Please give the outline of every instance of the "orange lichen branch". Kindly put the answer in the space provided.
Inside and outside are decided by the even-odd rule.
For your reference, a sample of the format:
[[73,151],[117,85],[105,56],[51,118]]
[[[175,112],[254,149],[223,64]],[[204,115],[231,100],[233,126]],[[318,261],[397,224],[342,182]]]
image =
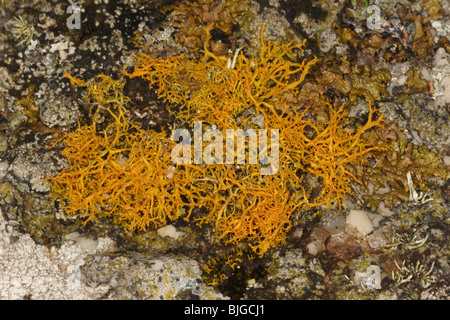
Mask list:
[[241,243],[248,243],[255,253],[261,256],[271,248],[283,242],[291,224],[290,217],[302,203],[297,195],[290,192],[291,185],[286,176],[288,174],[261,177],[259,165],[245,165],[238,168],[234,165],[227,166],[221,165],[210,165],[205,167],[203,172],[198,171],[194,172],[185,171],[191,177],[196,175],[190,191],[187,195],[196,194],[193,198],[197,199],[197,204],[205,208],[206,212],[201,216],[189,217],[201,225],[206,223],[214,226],[216,236],[226,243],[236,244]]
[[[138,55],[134,72],[127,74],[131,77],[140,77],[149,80],[149,86],[157,88],[159,97],[164,99],[171,104],[180,104],[182,108],[178,111],[178,117],[188,120],[191,124],[195,121],[202,121],[216,124],[221,128],[237,128],[237,116],[246,109],[255,109],[256,113],[274,112],[275,108],[272,100],[277,97],[279,105],[283,104],[283,94],[288,91],[296,94],[298,87],[303,81],[310,67],[317,62],[317,58],[299,63],[287,59],[288,54],[297,50],[301,53],[303,44],[285,44],[277,45],[264,41],[262,28],[261,33],[261,48],[257,56],[250,55],[248,58],[241,50],[236,57],[218,57],[208,49],[207,43],[210,39],[209,28],[206,28],[207,38],[204,48],[204,56],[198,61],[188,58],[184,55],[163,59],[153,59],[145,53]],[[227,62],[235,58],[234,65]]]
[[138,229],[143,230],[149,227],[157,227],[177,218],[183,203],[180,193],[175,191],[179,174],[171,169],[171,156],[170,151],[174,144],[164,133],[150,132],[145,131],[127,121],[123,105],[115,103],[127,100],[120,94],[121,84],[105,76],[101,76],[97,80],[90,82],[87,92],[93,103],[109,102],[111,106],[97,108],[106,110],[114,121],[103,130],[99,130],[95,122],[78,128],[73,132],[65,136],[63,140],[65,147],[62,153],[68,160],[70,167],[50,179],[53,191],[59,193],[64,200],[63,207],[68,215],[77,214],[86,218],[85,223],[91,220],[97,221],[99,217],[111,216],[130,230]]
[[[182,201],[179,195],[170,191],[176,187],[176,176],[169,179],[170,169],[170,141],[163,133],[136,131],[131,139],[124,135],[129,135],[128,126],[120,123],[114,123],[105,130],[103,135],[97,135],[95,125],[85,126],[68,135],[64,141],[65,147],[63,154],[68,160],[71,166],[69,170],[65,170],[55,177],[51,178],[54,191],[61,193],[68,204],[63,206],[67,214],[78,214],[87,218],[85,222],[105,216],[113,216],[130,230],[138,229],[143,230],[149,227],[156,227],[178,217]],[[118,121],[125,118],[117,117]]]
[[384,121],[381,115],[376,119],[374,119],[374,113],[376,110],[369,105],[369,114],[367,122],[361,127],[352,129],[344,127],[350,124],[347,119],[347,113],[344,109],[344,105],[335,111],[330,105],[330,116],[329,121],[325,124],[310,124],[318,135],[305,144],[304,161],[310,165],[307,170],[323,181],[323,189],[321,193],[311,205],[324,204],[328,206],[335,200],[340,204],[344,195],[350,193],[350,183],[352,179],[360,184],[360,182],[348,168],[350,164],[361,163],[365,161],[364,156],[372,150],[379,148],[370,144],[361,137],[363,133],[372,128],[382,126]]
[[80,79],[77,78],[73,76],[69,73],[68,72],[64,72],[64,77],[65,77],[69,79],[72,86],[76,85],[77,86],[79,87],[86,86],[86,82],[84,80]]

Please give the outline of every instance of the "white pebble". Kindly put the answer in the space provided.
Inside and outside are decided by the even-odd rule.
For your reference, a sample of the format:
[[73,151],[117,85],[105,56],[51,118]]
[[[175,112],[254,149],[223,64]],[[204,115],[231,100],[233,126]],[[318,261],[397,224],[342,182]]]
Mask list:
[[363,237],[369,234],[373,231],[373,226],[371,221],[367,213],[367,212],[359,210],[350,210],[350,212],[348,216],[347,215],[346,223],[347,227],[352,231],[355,231],[357,236],[359,237]]
[[158,229],[157,228],[157,233],[162,237],[168,237],[172,238],[176,240],[185,233],[177,231],[175,227],[172,225],[167,225]]

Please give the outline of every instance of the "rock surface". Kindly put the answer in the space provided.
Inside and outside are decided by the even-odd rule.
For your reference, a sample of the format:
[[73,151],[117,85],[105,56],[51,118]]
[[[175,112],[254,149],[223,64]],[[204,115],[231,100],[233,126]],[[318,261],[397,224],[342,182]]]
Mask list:
[[[98,74],[116,75],[133,64],[134,55],[141,51],[138,45],[150,47],[155,56],[172,56],[179,53],[192,54],[176,41],[179,29],[170,24],[161,7],[167,3],[161,0],[147,1],[81,1],[81,29],[67,29],[67,1],[0,1],[0,299],[230,299],[351,299],[448,300],[450,289],[449,242],[450,183],[437,176],[426,177],[426,183],[413,185],[421,199],[399,198],[390,206],[385,195],[393,190],[383,180],[365,190],[356,186],[341,208],[323,208],[318,212],[302,211],[293,217],[291,230],[284,243],[261,258],[256,258],[240,247],[226,246],[215,238],[213,227],[200,228],[180,220],[160,229],[143,232],[127,233],[107,219],[84,225],[83,219],[66,216],[44,179],[69,166],[59,147],[47,149],[50,144],[93,117],[82,99],[82,88],[75,88],[64,75],[65,71],[87,80]],[[304,56],[318,56],[323,63],[307,77],[308,99],[312,103],[320,97],[352,96],[350,115],[359,126],[364,118],[368,96],[374,97],[387,122],[400,125],[408,143],[429,148],[442,158],[439,168],[449,170],[450,154],[450,7],[447,1],[420,0],[414,1],[379,1],[383,19],[380,28],[373,30],[367,26],[368,15],[363,1],[250,0],[244,14],[235,18],[232,37],[221,31],[213,35],[218,49],[234,41],[234,46],[253,50],[259,44],[259,29],[264,25],[266,38],[275,41],[307,41]],[[399,142],[394,151],[392,162],[410,161],[408,170],[417,170],[419,164],[401,157],[405,147]],[[416,148],[413,159],[436,165],[429,152],[425,160]],[[367,200],[367,196],[380,200],[374,208]],[[404,193],[412,192],[409,186],[400,182]],[[387,137],[393,141],[400,140],[396,135]],[[371,164],[375,172],[379,163]]]

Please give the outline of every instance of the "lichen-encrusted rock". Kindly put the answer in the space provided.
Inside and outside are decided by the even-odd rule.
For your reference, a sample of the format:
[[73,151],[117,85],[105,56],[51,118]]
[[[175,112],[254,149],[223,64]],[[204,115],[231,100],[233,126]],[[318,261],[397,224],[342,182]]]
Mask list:
[[44,179],[52,175],[62,169],[66,161],[65,159],[61,159],[56,151],[46,149],[42,142],[29,142],[16,147],[14,151],[10,153],[10,157],[13,159],[8,169],[8,179],[22,192],[46,192],[50,191],[49,184]]
[[202,273],[199,264],[194,260],[180,256],[160,256],[156,257],[134,254],[130,255],[100,255],[88,257],[86,265],[82,269],[83,276],[87,285],[93,288],[101,285],[109,287],[108,294],[105,298],[114,299],[161,299],[165,300],[174,299],[224,299],[225,297],[214,291],[214,289],[205,285],[202,280]]
[[54,84],[43,83],[39,88],[37,94],[36,103],[39,107],[40,111],[40,119],[43,124],[51,128],[55,126],[67,126],[75,123],[80,116],[80,113],[78,103],[73,99],[67,95],[63,94],[62,90]]
[[251,1],[247,11],[241,16],[236,19],[238,22],[241,29],[242,37],[247,38],[251,45],[251,46],[258,47],[260,46],[259,33],[261,26],[265,26],[265,33],[264,35],[266,39],[274,39],[278,37],[288,41],[293,41],[300,44],[302,40],[287,19],[280,13],[279,9],[270,6],[268,7],[263,7],[257,2]]
[[[45,246],[36,244],[29,234],[21,232],[22,226],[15,220],[6,221],[3,217],[3,213],[0,207],[0,299],[41,299],[45,300],[58,299],[100,299],[106,292],[102,286],[93,289],[83,284],[79,267],[84,264],[84,259],[89,252],[71,240],[65,240],[59,248],[54,247],[50,249]],[[110,250],[112,246],[111,240],[106,238],[99,238],[94,253],[100,253],[104,250]]]
[[[153,230],[142,233],[118,234],[117,230],[108,229],[108,234],[117,236],[117,249],[110,238],[102,238],[104,227],[90,224],[84,229],[58,209],[58,203],[47,197],[47,184],[40,179],[54,174],[64,166],[58,149],[45,149],[45,139],[62,127],[66,133],[76,126],[77,119],[88,110],[79,105],[80,92],[69,86],[69,80],[62,77],[65,71],[86,80],[99,73],[116,76],[119,69],[133,65],[134,54],[139,52],[135,42],[129,41],[138,31],[155,56],[170,57],[186,51],[184,47],[175,46],[174,37],[178,31],[157,8],[167,4],[167,0],[103,1],[82,1],[82,30],[68,30],[65,26],[67,1],[23,1],[0,1],[0,299],[154,299],[187,298],[218,299],[225,298],[203,283],[199,265],[204,254],[214,256],[217,244],[196,227],[175,224],[174,238]],[[322,61],[343,61],[315,77],[308,79],[302,89],[306,107],[334,92],[347,96],[351,91],[355,102],[352,118],[365,113],[366,101],[360,97],[375,97],[387,123],[397,123],[405,136],[404,142],[438,149],[435,154],[420,148],[412,159],[431,159],[423,163],[427,170],[448,170],[450,161],[449,145],[450,59],[449,52],[450,8],[447,0],[387,0],[374,2],[381,10],[382,19],[400,23],[400,27],[416,26],[412,46],[406,51],[392,24],[381,30],[370,30],[365,23],[369,15],[364,1],[330,0],[287,0],[251,1],[247,11],[240,16],[232,37],[247,55],[258,48],[260,26],[266,25],[265,39],[298,43],[308,37],[304,53],[317,55]],[[282,299],[449,299],[449,235],[450,184],[433,173],[426,181],[433,184],[428,188],[414,180],[414,188],[435,200],[428,202],[408,201],[406,183],[399,183],[406,196],[396,207],[381,201],[378,210],[384,217],[379,227],[373,222],[374,232],[359,239],[345,231],[345,218],[342,212],[321,213],[320,225],[299,225],[291,240],[274,255],[251,260],[254,266],[242,265],[242,269],[263,268],[260,277],[245,278],[245,297],[260,299],[276,297]],[[19,14],[36,30],[29,44],[20,44],[11,32],[11,24]],[[395,261],[401,266],[423,266],[425,271],[405,274],[403,280],[412,275],[411,281],[402,282]],[[29,95],[38,113],[30,115],[26,107],[16,101],[25,97],[31,85],[35,85],[34,95]],[[369,288],[370,266],[381,268],[381,288]],[[361,67],[368,63],[373,68],[367,74],[350,72],[355,63]],[[308,252],[306,245],[320,239],[320,250]],[[352,198],[350,209],[367,209],[367,202],[355,204]],[[230,39],[216,33],[214,39],[220,46]],[[327,232],[308,234],[310,227]],[[371,191],[380,195],[390,186]],[[429,280],[422,283],[423,277],[430,269]],[[185,256],[167,256],[174,252],[182,252]],[[443,155],[443,165],[433,160]],[[374,168],[384,167],[378,162],[373,162]],[[332,28],[334,22],[343,29]]]
[[268,279],[271,283],[280,299],[319,299],[324,293],[325,286],[323,282],[325,275],[321,262],[316,258],[312,258],[304,257],[302,251],[298,249],[293,249],[282,253],[276,252],[272,257],[272,261],[268,269]]

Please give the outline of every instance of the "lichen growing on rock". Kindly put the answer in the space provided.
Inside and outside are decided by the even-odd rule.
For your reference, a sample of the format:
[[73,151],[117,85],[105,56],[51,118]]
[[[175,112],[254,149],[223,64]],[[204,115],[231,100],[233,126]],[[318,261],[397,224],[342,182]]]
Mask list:
[[179,214],[178,208],[183,202],[180,194],[172,191],[177,185],[177,180],[169,177],[170,172],[170,147],[174,145],[163,133],[147,132],[128,123],[123,105],[125,98],[121,92],[121,80],[115,81],[105,76],[98,76],[101,80],[93,79],[88,87],[86,99],[95,102],[98,106],[96,112],[105,109],[115,120],[103,130],[101,134],[97,136],[97,125],[95,121],[90,125],[84,126],[63,137],[65,148],[62,153],[68,160],[71,169],[62,171],[57,177],[51,178],[53,191],[63,195],[68,204],[62,206],[68,214],[77,213],[87,218],[86,222],[104,216],[112,216],[131,230],[162,226],[169,220],[176,219]]
[[[398,1],[297,0],[81,1],[81,29],[66,29],[67,1],[27,1],[7,0],[0,4],[0,182],[0,296],[17,299],[109,299],[199,299],[217,298],[276,299],[449,299],[448,224],[450,181],[445,173],[450,164],[448,106],[448,60],[449,3],[440,0]],[[216,127],[223,135],[226,128],[280,130],[280,163],[277,174],[261,177],[259,164],[169,165],[148,187],[150,168],[143,168],[141,180],[130,170],[133,164],[142,169],[142,159],[153,160],[147,149],[130,159],[130,148],[144,145],[135,138],[161,137],[165,152],[173,145],[167,133],[179,128],[192,133],[192,116],[203,120],[202,133]],[[226,94],[210,97],[200,87],[214,88],[214,81],[236,79],[232,73],[246,71],[238,61],[243,55],[253,68],[260,57],[260,26],[265,25],[264,39],[272,39],[274,47],[308,41],[302,48],[289,51],[280,60],[284,65],[312,61],[314,54],[321,60],[311,65],[302,83],[292,90],[247,104],[245,93],[238,92],[245,108],[230,117],[232,124],[217,120],[197,108],[203,99],[213,102]],[[106,186],[142,185],[146,192],[158,191],[157,184],[170,195],[181,194],[181,201],[168,227],[176,228],[177,239],[166,236],[151,222],[144,231],[131,230],[123,211],[142,222],[143,213],[129,209],[120,200],[147,200],[135,188],[122,187],[119,203],[110,199],[114,192]],[[171,76],[188,89],[186,99],[196,99],[188,113],[185,104],[158,99],[159,86],[139,77],[130,78],[119,70],[134,73],[135,55],[142,52],[163,64],[185,52],[185,72],[173,67]],[[87,202],[97,198],[95,217],[82,226],[87,217],[67,217],[61,208],[72,205],[64,191],[48,194],[49,184],[41,179],[63,170],[60,175],[85,170],[85,185],[95,186],[95,178],[105,179],[103,198],[78,184],[81,180],[64,179],[62,185],[84,194]],[[353,235],[345,218],[349,208],[364,213],[373,232],[364,237]],[[36,30],[28,41],[14,35],[19,15]],[[368,4],[381,8],[381,26],[375,30],[368,25]],[[82,238],[88,235],[99,248],[81,253],[74,231]],[[371,288],[369,279],[371,266],[381,268],[381,288]],[[76,149],[75,138],[83,143],[101,141],[97,151]],[[239,79],[276,67],[270,59]],[[74,168],[60,152],[72,150],[71,158],[83,164]],[[210,53],[207,72],[201,66],[205,46]],[[433,281],[416,277],[422,265]],[[375,126],[360,134],[382,117],[388,123],[382,128]],[[154,212],[156,225],[163,225],[163,211]],[[303,71],[287,77],[287,85],[300,79]],[[95,168],[95,158],[103,167],[103,175],[88,170]],[[362,143],[348,153],[352,138]],[[385,80],[369,77],[385,71]],[[44,145],[57,141],[66,134],[50,151]],[[276,87],[273,78],[262,91]],[[205,44],[208,33],[203,27],[210,26],[211,40]],[[349,187],[355,192],[347,196],[342,190]],[[368,150],[377,144],[388,148]],[[210,294],[217,289],[225,296]],[[363,85],[375,85],[372,92]],[[220,82],[220,89],[232,90]]]
[[419,146],[409,143],[406,137],[398,127],[391,125],[383,129],[377,129],[365,134],[366,139],[376,144],[381,143],[388,147],[383,150],[378,150],[368,153],[367,156],[374,165],[366,168],[359,168],[357,176],[364,181],[364,185],[372,190],[366,198],[369,204],[375,211],[381,201],[389,208],[398,204],[402,201],[406,202],[410,200],[407,178],[407,173],[410,172],[417,187],[424,192],[431,192],[432,186],[436,187],[436,183],[431,178],[439,178],[445,181],[450,179],[450,171],[442,167],[442,157],[434,150],[429,150],[425,145]]
[[[258,56],[248,57],[241,52],[231,57],[222,58],[209,51],[206,44],[204,57],[198,60],[187,58],[183,55],[164,59],[153,59],[144,53],[138,56],[136,68],[127,76],[148,79],[150,87],[157,88],[159,96],[174,106],[179,105],[174,114],[189,125],[198,120],[217,127],[220,131],[233,128],[277,128],[280,133],[280,156],[273,175],[261,176],[261,163],[238,165],[209,164],[202,166],[194,164],[175,165],[171,160],[171,150],[174,144],[163,132],[145,131],[138,126],[128,122],[126,106],[130,99],[122,93],[125,78],[114,80],[104,75],[99,75],[87,83],[67,74],[73,84],[87,86],[85,99],[91,106],[94,122],[79,128],[63,138],[65,145],[63,155],[67,157],[71,167],[52,179],[53,191],[62,194],[67,203],[63,206],[69,214],[79,213],[89,220],[104,216],[111,216],[131,230],[160,226],[179,217],[182,208],[187,209],[185,219],[215,225],[215,235],[226,243],[238,244],[244,242],[259,256],[284,241],[291,224],[290,219],[297,209],[317,208],[323,205],[341,204],[344,194],[351,192],[350,183],[357,178],[349,169],[349,164],[361,163],[365,154],[376,148],[362,138],[362,133],[383,124],[383,118],[370,105],[368,120],[364,125],[350,128],[345,107],[335,108],[328,104],[328,117],[316,123],[304,112],[290,112],[288,93],[295,96],[310,67],[317,59],[293,62],[286,58],[293,50],[301,50],[302,45],[286,44],[278,45],[264,41],[261,30],[261,48]],[[100,126],[95,123],[101,112],[107,120]],[[204,214],[192,214],[196,207],[204,208]],[[263,122],[254,120],[258,115],[262,115]],[[246,112],[255,117],[241,117]],[[267,151],[275,152],[273,144]],[[250,150],[248,144],[244,151],[249,154]]]
[[362,68],[355,66],[352,73],[350,77],[352,85],[352,88],[349,94],[349,99],[351,103],[356,103],[358,96],[363,96],[366,101],[378,101],[385,97],[390,96],[386,90],[386,83],[391,80],[391,76],[389,72],[385,70],[380,70],[372,72],[370,65],[364,65]]
[[[213,32],[218,34],[222,37],[226,37],[232,34],[235,19],[247,9],[248,4],[248,0],[235,0],[218,2],[210,0],[201,0],[197,2],[181,2],[163,7],[161,11],[167,13],[169,11],[168,18],[172,26],[178,28],[178,32],[175,34],[175,38],[178,43],[183,46],[193,50],[197,50],[202,47],[208,36],[203,27],[209,26],[212,27]],[[211,42],[211,51],[218,55],[227,55],[229,48],[223,41]]]
[[[183,55],[165,59],[153,59],[148,55],[143,53],[138,56],[134,72],[130,73],[130,77],[140,77],[149,81],[149,86],[158,88],[158,96],[173,105],[181,105],[177,113],[177,117],[188,120],[191,125],[195,121],[203,121],[211,124],[215,124],[220,128],[238,128],[237,118],[244,110],[254,109],[255,114],[261,113],[265,115],[275,108],[284,109],[287,94],[296,94],[298,87],[303,81],[310,67],[317,62],[317,58],[295,62],[287,60],[288,53],[296,51],[302,52],[303,44],[294,44],[290,43],[278,45],[263,40],[263,28],[261,32],[261,48],[257,56],[248,57],[241,52],[237,51],[235,57],[219,57],[209,50],[206,44],[210,41],[210,30],[206,29],[207,36],[204,47],[204,56],[199,60],[190,59]],[[266,115],[265,120],[266,128],[268,124]]]

